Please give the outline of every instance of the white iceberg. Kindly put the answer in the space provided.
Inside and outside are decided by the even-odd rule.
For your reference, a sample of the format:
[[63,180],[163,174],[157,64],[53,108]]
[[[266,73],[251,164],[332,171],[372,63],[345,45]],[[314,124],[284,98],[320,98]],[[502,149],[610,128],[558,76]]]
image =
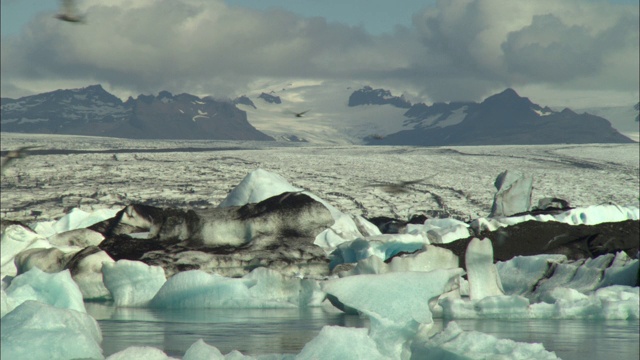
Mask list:
[[105,263],[101,269],[104,280],[104,284],[111,294],[116,307],[127,307],[146,306],[164,284],[166,280],[163,268],[158,266],[150,266],[138,261],[120,260],[114,263]]

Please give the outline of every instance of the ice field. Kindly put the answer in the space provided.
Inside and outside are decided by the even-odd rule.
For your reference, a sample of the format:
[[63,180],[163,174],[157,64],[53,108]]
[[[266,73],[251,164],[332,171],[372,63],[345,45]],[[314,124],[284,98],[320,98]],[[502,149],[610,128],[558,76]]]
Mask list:
[[[2,134],[2,151],[23,146],[43,146],[2,174],[2,218],[28,222],[35,232],[13,225],[2,231],[2,357],[42,359],[103,358],[101,327],[87,312],[83,297],[103,292],[115,307],[162,309],[227,308],[334,308],[326,298],[339,299],[337,304],[370,320],[366,328],[326,326],[297,353],[245,356],[235,351],[225,356],[212,344],[196,340],[180,359],[326,359],[470,359],[555,359],[559,356],[536,341],[518,342],[460,328],[455,319],[574,319],[639,321],[638,261],[622,253],[605,255],[584,261],[570,262],[563,254],[520,257],[493,265],[492,241],[479,239],[470,242],[466,255],[466,272],[448,252],[431,249],[425,233],[431,229],[450,242],[458,238],[453,229],[464,221],[488,217],[495,189],[492,184],[497,174],[509,168],[533,175],[533,199],[556,197],[568,200],[577,209],[535,221],[562,221],[573,225],[639,219],[638,144],[431,148],[342,146],[338,147],[293,146],[265,143],[135,141],[79,137]],[[23,271],[13,265],[17,255],[25,249],[46,248],[59,251],[62,257],[82,248],[55,243],[56,234],[87,226],[110,217],[131,201],[153,205],[190,208],[256,202],[291,188],[304,189],[336,209],[330,211],[335,220],[343,214],[405,218],[412,214],[437,210],[453,217],[413,227],[406,234],[381,234],[359,238],[316,238],[316,242],[328,253],[342,247],[344,262],[358,262],[352,272],[320,279],[286,276],[272,269],[258,268],[240,278],[230,278],[197,270],[185,271],[167,279],[162,268],[128,260],[115,261],[97,256],[78,272],[63,271],[48,273],[17,260]],[[385,244],[420,241],[427,250],[419,255],[396,258],[386,263]],[[131,347],[106,357],[110,359],[163,359],[174,358],[154,347]],[[373,183],[391,183],[425,178],[424,182],[411,185],[409,192],[392,195]],[[497,227],[532,219],[523,217],[506,219],[486,219],[483,226]],[[552,263],[557,272],[543,282],[536,282]],[[433,325],[435,317],[453,320],[443,329]],[[342,234],[350,234],[349,225],[342,224]],[[242,181],[253,172],[253,181]],[[243,182],[246,188],[232,192]]]
[[[342,211],[367,217],[386,216],[401,218],[428,210],[444,210],[465,220],[489,215],[495,190],[493,183],[498,174],[508,169],[521,171],[534,179],[533,199],[556,197],[568,200],[573,207],[610,203],[638,206],[640,181],[638,172],[639,144],[610,145],[606,144],[582,145],[420,148],[412,147],[310,146],[270,142],[251,142],[152,141],[70,136],[27,135],[3,133],[1,149],[5,151],[24,146],[43,146],[33,152],[58,151],[57,155],[34,155],[22,160],[19,166],[7,169],[2,178],[2,202],[0,214],[3,218],[32,220],[36,218],[30,212],[37,211],[41,220],[60,218],[71,207],[89,210],[114,206],[118,208],[131,202],[142,202],[150,205],[184,207],[217,206],[248,173],[258,168],[281,175],[293,185],[310,191]],[[422,183],[412,185],[410,193],[388,194],[379,187],[371,187],[375,183],[392,183],[425,178]]]

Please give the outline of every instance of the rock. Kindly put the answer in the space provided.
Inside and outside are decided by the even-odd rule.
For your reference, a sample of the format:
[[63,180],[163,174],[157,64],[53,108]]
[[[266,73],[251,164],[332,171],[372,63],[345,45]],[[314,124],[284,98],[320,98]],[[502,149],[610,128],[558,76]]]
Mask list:
[[469,242],[475,237],[492,239],[494,254],[494,261],[505,261],[517,256],[523,256],[543,254],[565,254],[569,260],[576,260],[586,258],[592,258],[609,253],[614,254],[620,251],[625,251],[632,259],[637,257],[639,245],[638,239],[640,235],[640,222],[636,220],[626,220],[628,221],[600,223],[593,225],[574,225],[553,221],[528,221],[490,231],[483,231],[471,237],[446,244],[433,244],[452,250],[459,258],[463,259]]
[[[408,224],[424,224],[424,222],[430,218],[424,214],[413,214],[408,221],[402,220],[400,219],[383,216],[369,218],[365,219],[377,226],[381,233],[386,234],[396,234],[405,232],[406,226]],[[444,216],[437,211],[433,211],[428,215],[434,218],[442,218],[448,216]]]
[[263,99],[265,102],[273,104],[281,104],[282,102],[280,97],[276,95],[268,94],[263,92],[257,97]]
[[532,184],[533,180],[531,176],[526,176],[522,173],[518,171],[511,171],[507,170],[497,176],[494,184],[498,191],[495,195],[490,217],[495,217],[508,216],[529,211],[531,204],[531,200]]

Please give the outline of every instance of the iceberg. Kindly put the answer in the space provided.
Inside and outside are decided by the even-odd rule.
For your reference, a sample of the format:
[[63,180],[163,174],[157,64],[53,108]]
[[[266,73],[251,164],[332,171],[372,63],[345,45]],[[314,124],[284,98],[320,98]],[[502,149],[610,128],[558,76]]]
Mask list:
[[149,306],[157,308],[274,308],[306,306],[318,306],[324,299],[324,295],[320,290],[315,280],[309,279],[289,278],[276,271],[261,267],[254,270],[250,273],[241,278],[228,278],[198,270],[187,271],[176,274],[165,283],[151,300]]
[[541,360],[546,359],[550,360],[559,358],[554,353],[545,350],[542,344],[519,343],[508,339],[499,339],[493,336],[474,331],[464,331],[454,322],[449,322],[445,330],[426,340],[420,341],[415,341],[412,347],[412,354],[421,354],[410,358],[415,359],[450,359],[455,360],[480,359]]
[[104,280],[104,284],[110,293],[117,307],[129,307],[146,306],[157,293],[166,281],[164,270],[158,266],[150,266],[138,261],[120,260],[114,263],[105,263],[101,269]]
[[101,346],[102,338],[100,329],[96,320],[84,312],[63,308],[56,307],[37,301],[28,300],[23,303],[3,317],[1,321],[1,358],[6,359],[58,360],[77,359],[103,359]]
[[46,273],[37,268],[33,268],[27,272],[12,279],[11,284],[3,292],[3,297],[7,296],[2,308],[2,315],[3,317],[24,302],[32,300],[59,308],[73,310],[79,312],[86,313],[82,295],[78,286],[72,279],[69,271],[67,270],[52,274]]

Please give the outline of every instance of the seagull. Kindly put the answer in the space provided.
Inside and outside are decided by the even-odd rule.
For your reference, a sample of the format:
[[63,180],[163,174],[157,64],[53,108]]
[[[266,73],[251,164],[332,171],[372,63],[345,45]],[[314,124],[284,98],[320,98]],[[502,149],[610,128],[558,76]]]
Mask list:
[[396,183],[372,183],[367,186],[374,187],[381,187],[383,191],[388,192],[386,193],[394,194],[407,193],[411,191],[407,186],[420,183],[428,178],[424,178],[415,180],[408,181],[404,181]]
[[26,157],[26,152],[30,149],[37,148],[40,146],[29,146],[25,147],[22,147],[17,150],[11,151],[9,151],[7,155],[3,158],[2,159],[0,167],[2,168],[1,172],[3,172],[6,167],[16,159],[18,159]]
[[66,22],[77,23],[84,23],[84,17],[79,15],[76,10],[72,0],[62,0],[62,8],[60,13],[55,16],[56,18]]
[[304,114],[310,111],[310,109],[302,112],[296,113],[295,112],[295,116],[299,118],[303,117]]
[[296,112],[288,110],[285,112],[292,114],[297,118],[302,118],[304,114],[305,114],[310,111],[310,109],[302,112]]

